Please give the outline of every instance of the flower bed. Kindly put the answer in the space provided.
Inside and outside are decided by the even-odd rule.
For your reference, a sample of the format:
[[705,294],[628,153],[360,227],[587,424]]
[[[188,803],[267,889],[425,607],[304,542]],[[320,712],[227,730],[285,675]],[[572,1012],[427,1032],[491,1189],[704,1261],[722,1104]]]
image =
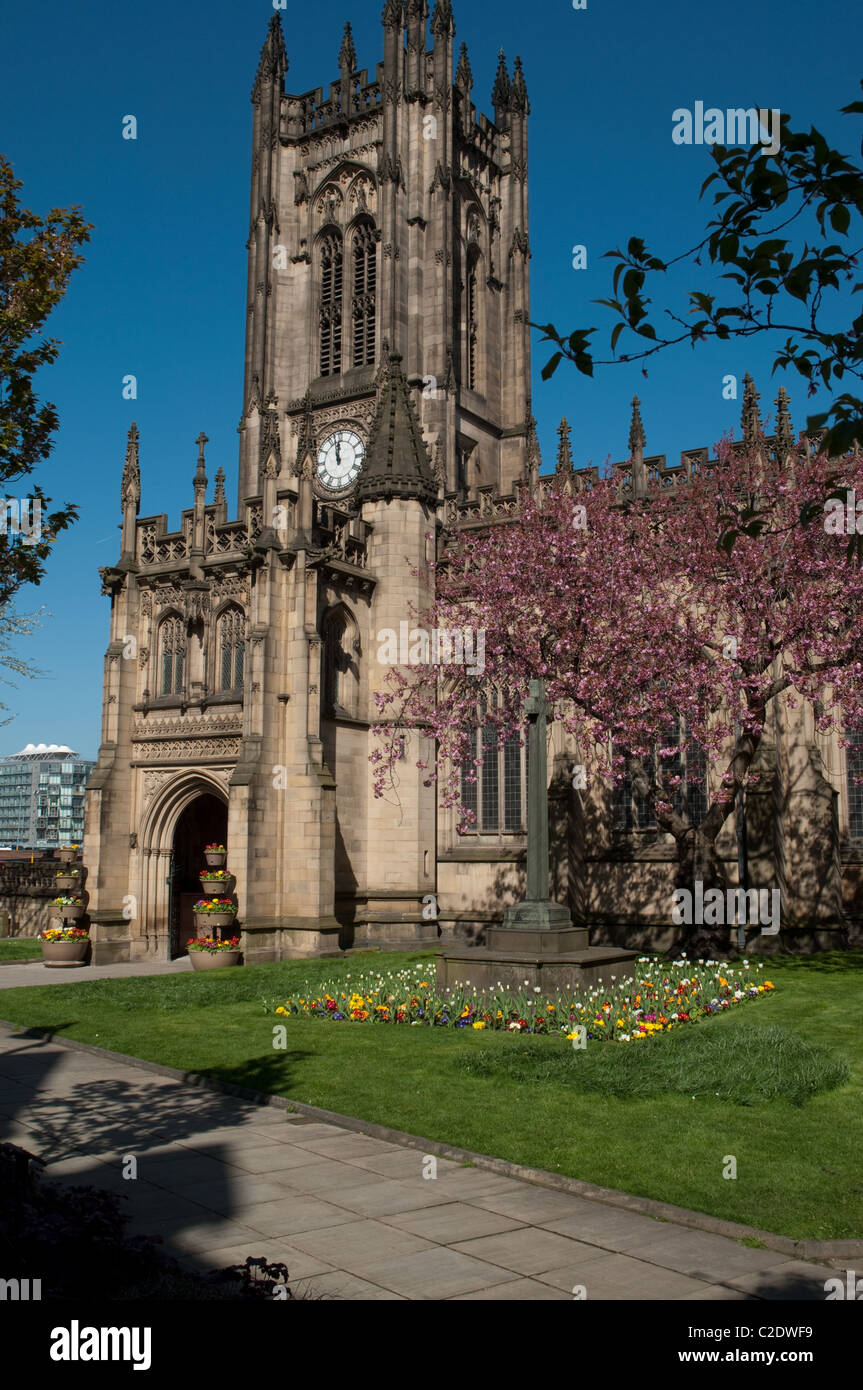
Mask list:
[[448,1026],[528,1033],[560,1033],[569,1038],[629,1042],[700,1020],[771,992],[774,984],[759,977],[764,966],[744,961],[738,966],[711,960],[666,962],[646,957],[638,959],[635,975],[601,981],[580,993],[543,997],[539,987],[478,993],[474,988],[457,986],[439,993],[434,984],[434,965],[391,972],[385,976],[372,973],[326,982],[273,1009],[278,1015],[322,1018],[360,1023],[401,1023],[413,1026]]
[[218,915],[227,914],[236,916],[237,906],[228,898],[219,899],[214,897],[210,899],[202,899],[196,902],[193,909],[196,914],[203,914],[210,913]]

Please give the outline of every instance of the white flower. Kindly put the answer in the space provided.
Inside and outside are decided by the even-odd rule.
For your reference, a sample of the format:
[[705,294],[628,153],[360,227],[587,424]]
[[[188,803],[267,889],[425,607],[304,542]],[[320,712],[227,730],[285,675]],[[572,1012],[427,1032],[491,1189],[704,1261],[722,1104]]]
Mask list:
[[534,992],[538,994],[541,993],[541,987],[537,986],[535,987],[534,988]]

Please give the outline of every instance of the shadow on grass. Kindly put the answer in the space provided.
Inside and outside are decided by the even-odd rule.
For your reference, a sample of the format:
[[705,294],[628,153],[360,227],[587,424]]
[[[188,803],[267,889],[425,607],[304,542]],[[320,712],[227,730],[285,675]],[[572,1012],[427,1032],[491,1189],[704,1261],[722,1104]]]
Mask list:
[[787,971],[816,973],[823,975],[863,972],[863,951],[854,950],[846,952],[833,951],[808,955],[786,953],[773,956],[760,958],[763,962],[765,971],[780,969]]

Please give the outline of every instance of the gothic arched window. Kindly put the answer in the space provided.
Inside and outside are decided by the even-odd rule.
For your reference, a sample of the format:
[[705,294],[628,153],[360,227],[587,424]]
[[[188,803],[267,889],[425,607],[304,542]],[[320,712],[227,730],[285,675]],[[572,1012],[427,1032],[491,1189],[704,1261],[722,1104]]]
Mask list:
[[528,763],[527,740],[523,742],[515,733],[502,740],[495,725],[486,720],[486,706],[484,702],[479,707],[477,725],[471,732],[468,755],[461,769],[461,805],[475,815],[475,823],[462,829],[470,833],[499,836],[523,833],[526,825],[526,798]]
[[849,810],[849,837],[854,840],[863,840],[863,783],[858,780],[863,774],[863,731],[857,730],[848,733],[849,745],[846,750],[846,769]]
[[340,607],[330,611],[324,618],[323,629],[323,692],[322,712],[326,717],[341,716],[357,717],[359,709],[359,648],[358,631],[355,621],[345,608]]
[[363,222],[356,227],[353,239],[352,362],[353,367],[373,364],[375,359],[376,256],[375,229],[371,223]]
[[320,302],[319,313],[320,335],[320,376],[326,376],[341,373],[341,348],[343,281],[343,251],[341,234],[332,229],[324,237],[320,245]]
[[178,614],[170,613],[160,623],[158,649],[159,653],[160,673],[159,693],[163,695],[182,694],[184,688],[186,645],[186,621]]
[[220,690],[239,690],[243,686],[245,639],[245,615],[239,607],[232,605],[224,610],[218,619],[218,682]]

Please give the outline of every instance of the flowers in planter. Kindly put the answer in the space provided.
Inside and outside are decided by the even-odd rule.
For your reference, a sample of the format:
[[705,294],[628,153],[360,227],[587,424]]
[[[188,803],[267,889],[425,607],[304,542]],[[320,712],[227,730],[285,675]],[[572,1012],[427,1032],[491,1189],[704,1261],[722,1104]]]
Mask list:
[[55,877],[64,877],[69,876],[76,877],[80,876],[80,870],[74,866],[64,865],[56,872]]
[[49,942],[66,941],[78,941],[89,939],[89,931],[83,928],[63,926],[65,927],[48,928],[39,933],[38,939]]
[[83,907],[83,898],[79,897],[61,895],[52,900],[54,904],[64,906],[79,906]]
[[219,880],[221,881],[233,879],[233,875],[228,871],[224,869],[207,869],[201,871],[199,877],[203,880]]
[[299,996],[275,1007],[275,1014],[364,1023],[396,1023],[505,1031],[515,1033],[559,1033],[572,1042],[580,1038],[626,1043],[650,1037],[705,1018],[774,991],[772,981],[764,980],[744,960],[740,968],[712,960],[672,962],[643,956],[634,965],[634,974],[585,987],[580,993],[559,993],[543,999],[541,988],[504,989],[503,985],[482,994],[466,983],[438,992],[431,982],[433,966],[351,976],[327,981],[323,986],[306,986]]
[[194,906],[194,913],[225,913],[236,914],[238,910],[236,905],[230,899],[226,898],[221,899],[214,897],[210,899],[200,899]]
[[226,847],[222,844],[214,843],[205,846],[204,853],[226,853]]
[[186,943],[187,951],[204,951],[209,952],[232,951],[240,949],[240,938],[220,939],[211,937],[192,938]]

